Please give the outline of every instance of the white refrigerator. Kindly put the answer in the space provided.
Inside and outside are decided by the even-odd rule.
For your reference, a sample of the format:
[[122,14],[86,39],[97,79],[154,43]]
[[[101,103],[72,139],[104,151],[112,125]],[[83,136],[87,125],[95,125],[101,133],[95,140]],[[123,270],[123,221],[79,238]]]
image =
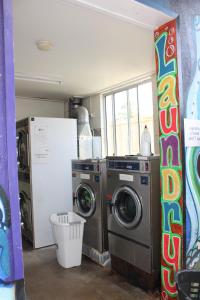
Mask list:
[[38,248],[48,246],[53,244],[52,228],[49,220],[51,213],[58,213],[72,210],[72,179],[71,160],[77,158],[77,122],[75,119],[53,118],[30,117],[28,123],[28,135],[29,143],[28,156],[30,175],[30,182],[26,182],[22,180],[19,181],[20,193],[22,189],[26,189],[26,195],[28,192],[31,202],[32,216],[32,240],[34,248]]

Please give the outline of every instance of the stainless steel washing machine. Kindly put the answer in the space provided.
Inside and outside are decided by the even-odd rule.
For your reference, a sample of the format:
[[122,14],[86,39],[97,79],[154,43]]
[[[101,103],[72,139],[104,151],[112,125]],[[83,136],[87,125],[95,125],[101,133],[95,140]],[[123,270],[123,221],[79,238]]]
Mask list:
[[160,187],[159,164],[159,156],[148,157],[136,156],[127,156],[125,157],[107,157],[107,188],[106,199],[108,206],[108,226],[109,248],[111,256],[117,257],[140,270],[149,274],[158,273],[160,268],[160,246],[161,240],[160,225]]
[[72,171],[73,193],[73,208],[75,212],[86,219],[85,227],[84,229],[83,244],[97,250],[102,253],[108,249],[107,225],[106,206],[105,198],[106,184],[106,160],[101,160],[96,159],[94,160],[72,160]]
[[33,243],[33,230],[32,209],[31,191],[30,168],[30,156],[29,158],[30,153],[29,148],[30,150],[29,143],[30,143],[29,136],[29,124],[28,119],[17,121],[16,128],[17,155],[18,171],[19,193],[20,208],[21,222],[21,227],[23,236],[31,242]]

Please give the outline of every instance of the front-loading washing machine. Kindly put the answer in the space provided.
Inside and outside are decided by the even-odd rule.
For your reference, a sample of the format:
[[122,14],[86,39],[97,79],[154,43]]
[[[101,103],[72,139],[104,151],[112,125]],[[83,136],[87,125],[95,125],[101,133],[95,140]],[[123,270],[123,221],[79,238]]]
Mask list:
[[106,161],[97,159],[93,160],[90,159],[86,160],[72,160],[72,171],[73,193],[73,208],[74,212],[86,219],[85,227],[84,229],[83,244],[88,247],[95,249],[100,253],[107,251],[108,247],[107,225],[106,204],[105,200],[106,184]]
[[25,238],[31,242],[33,241],[34,234],[33,218],[32,214],[33,212],[32,202],[31,195],[31,186],[29,182],[25,181],[19,180],[19,195],[20,205],[21,225],[22,233]]
[[[114,269],[122,269],[129,274],[124,274],[130,278],[136,274],[142,274],[142,278],[148,283],[150,288],[158,278],[160,266],[160,251],[161,235],[160,230],[161,226],[160,221],[160,183],[159,160],[158,156],[145,157],[141,156],[126,156],[124,157],[107,157],[107,189],[106,198],[108,206],[108,227],[109,249],[111,256],[111,263]],[[127,266],[118,268],[121,262],[126,262]]]

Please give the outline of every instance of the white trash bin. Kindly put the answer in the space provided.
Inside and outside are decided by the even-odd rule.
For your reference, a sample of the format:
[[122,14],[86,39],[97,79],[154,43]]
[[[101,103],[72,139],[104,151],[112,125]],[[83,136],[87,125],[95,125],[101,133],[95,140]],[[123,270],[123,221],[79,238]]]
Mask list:
[[72,212],[66,213],[60,213],[51,215],[50,220],[52,227],[55,242],[57,246],[56,252],[57,256],[58,263],[65,268],[75,267],[81,265],[82,255],[82,247],[83,235],[85,219]]

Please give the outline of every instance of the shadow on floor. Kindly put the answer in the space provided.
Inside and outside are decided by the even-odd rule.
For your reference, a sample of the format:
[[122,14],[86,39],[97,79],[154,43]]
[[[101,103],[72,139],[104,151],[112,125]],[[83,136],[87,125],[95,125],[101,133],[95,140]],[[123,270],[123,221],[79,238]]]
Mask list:
[[25,286],[28,300],[107,300],[144,300],[159,299],[158,296],[146,293],[140,289],[133,286],[128,283],[119,275],[101,267],[89,260],[90,259],[83,257],[82,266],[69,269],[65,269],[58,265],[56,258],[55,247],[51,247],[35,250],[31,250],[30,246],[26,243],[24,243],[24,254],[25,276]]

